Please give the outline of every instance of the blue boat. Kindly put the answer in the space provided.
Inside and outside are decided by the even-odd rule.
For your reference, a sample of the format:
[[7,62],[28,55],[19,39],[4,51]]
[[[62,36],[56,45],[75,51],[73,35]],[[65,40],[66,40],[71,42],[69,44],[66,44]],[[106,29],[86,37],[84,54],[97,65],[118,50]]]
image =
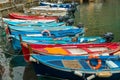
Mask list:
[[59,27],[53,26],[52,28],[49,26],[50,27],[46,26],[41,26],[43,27],[35,26],[13,26],[9,25],[9,26],[11,33],[11,34],[18,35],[21,33],[25,35],[26,34],[41,34],[43,36],[60,37],[70,36],[74,36],[77,35],[82,36],[83,35],[85,31],[84,32],[84,27],[81,27],[77,28],[79,27],[69,26],[57,26]]
[[54,3],[46,2],[40,2],[40,6],[50,6],[52,8],[63,8],[67,9],[68,13],[69,14],[75,17],[74,14],[77,9],[77,5],[79,4],[73,1],[72,3],[59,3],[59,0],[58,3]]
[[[32,37],[34,36],[31,37],[26,35],[27,36],[22,36],[22,41],[29,43],[42,44],[74,44],[89,43],[105,43],[106,41],[106,39],[101,37],[95,36],[91,37],[93,36],[89,37],[67,37],[59,38],[45,37],[34,37],[36,36]],[[22,49],[21,48],[19,36],[14,36],[14,35],[10,37],[12,38],[8,38],[12,40],[11,43],[12,41],[12,45],[14,49],[14,50],[18,51]]]
[[32,22],[28,21],[21,22],[17,21],[9,21],[5,20],[7,21],[3,21],[9,25],[16,26],[39,26],[39,27],[43,26],[56,27],[65,25],[65,23],[63,22],[57,22],[53,21],[49,22],[34,22],[30,21]]
[[40,6],[47,6],[54,7],[67,8],[71,8],[72,7],[71,3],[56,3],[44,2],[40,2]]
[[119,55],[115,56],[106,56],[108,55],[101,56],[103,55],[99,56],[95,55],[81,56],[54,56],[54,55],[52,56],[48,55],[50,56],[41,55],[37,54],[36,56],[35,54],[31,56],[31,60],[34,60],[34,62],[32,62],[33,66],[37,76],[48,76],[60,78],[64,79],[73,80],[91,80],[93,79],[102,80],[100,79],[105,80],[114,80],[115,78],[119,78],[120,74],[120,57]]

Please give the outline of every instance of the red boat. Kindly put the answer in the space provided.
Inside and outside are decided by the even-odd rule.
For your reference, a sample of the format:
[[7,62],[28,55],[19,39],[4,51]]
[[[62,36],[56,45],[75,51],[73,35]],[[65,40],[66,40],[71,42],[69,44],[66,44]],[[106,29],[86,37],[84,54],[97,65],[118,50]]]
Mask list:
[[60,44],[52,44],[54,45],[50,44],[45,44],[47,45],[43,44],[45,45],[41,44],[30,44],[28,45],[27,43],[23,42],[21,42],[22,50],[25,60],[28,62],[30,61],[30,54],[34,54],[47,55],[70,55],[68,56],[77,55],[75,56],[80,55],[87,55],[91,54],[102,55],[114,55],[120,53],[120,43],[114,42],[108,43],[92,44],[93,43],[89,44],[62,44],[64,45]]
[[53,16],[55,17],[49,16],[41,16],[31,15],[27,15],[20,13],[10,13],[9,16],[9,18],[14,19],[18,19],[31,20],[57,20],[59,18],[57,17]]

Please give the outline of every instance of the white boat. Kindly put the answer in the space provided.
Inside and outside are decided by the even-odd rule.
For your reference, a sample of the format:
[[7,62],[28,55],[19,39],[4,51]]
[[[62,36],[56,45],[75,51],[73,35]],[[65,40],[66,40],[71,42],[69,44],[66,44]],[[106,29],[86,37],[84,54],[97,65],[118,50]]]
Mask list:
[[29,13],[32,14],[41,15],[54,16],[65,16],[67,13],[68,9],[64,8],[53,7],[47,6],[39,6],[35,7],[32,7],[28,9],[26,8],[22,9],[24,10],[24,13],[29,14]]

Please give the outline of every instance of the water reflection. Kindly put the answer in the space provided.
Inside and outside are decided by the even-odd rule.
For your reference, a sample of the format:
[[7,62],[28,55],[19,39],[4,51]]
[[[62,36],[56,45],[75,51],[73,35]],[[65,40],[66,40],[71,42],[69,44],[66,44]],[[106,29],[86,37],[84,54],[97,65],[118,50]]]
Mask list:
[[112,32],[115,36],[114,42],[115,41],[119,41],[119,39],[120,35],[119,37],[120,31],[119,33],[120,26],[119,28],[120,24],[118,23],[120,20],[120,11],[119,7],[120,1],[118,0],[108,0],[110,1],[106,0],[96,0],[96,2],[81,4],[79,7],[79,11],[81,12],[75,14],[79,16],[76,17],[76,25],[78,22],[82,22],[85,26],[87,29],[88,27],[87,33],[86,31],[86,36],[94,36],[94,35],[96,36],[101,35],[101,37],[104,33],[108,32]]

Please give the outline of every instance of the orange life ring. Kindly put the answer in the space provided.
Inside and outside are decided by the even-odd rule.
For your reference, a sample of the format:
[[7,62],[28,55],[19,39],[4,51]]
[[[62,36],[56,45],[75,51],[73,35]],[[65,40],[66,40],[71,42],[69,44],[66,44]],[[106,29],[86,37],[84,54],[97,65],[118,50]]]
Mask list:
[[51,34],[49,30],[44,30],[41,32],[43,36],[44,33],[48,33],[48,36],[51,36]]
[[[100,57],[93,55],[91,55],[88,57],[89,61],[88,59],[88,63],[92,68],[92,69],[96,70],[100,68],[101,66],[102,61],[99,59],[98,58]],[[94,66],[95,65],[91,65],[90,60],[93,59],[97,59],[98,64]]]

